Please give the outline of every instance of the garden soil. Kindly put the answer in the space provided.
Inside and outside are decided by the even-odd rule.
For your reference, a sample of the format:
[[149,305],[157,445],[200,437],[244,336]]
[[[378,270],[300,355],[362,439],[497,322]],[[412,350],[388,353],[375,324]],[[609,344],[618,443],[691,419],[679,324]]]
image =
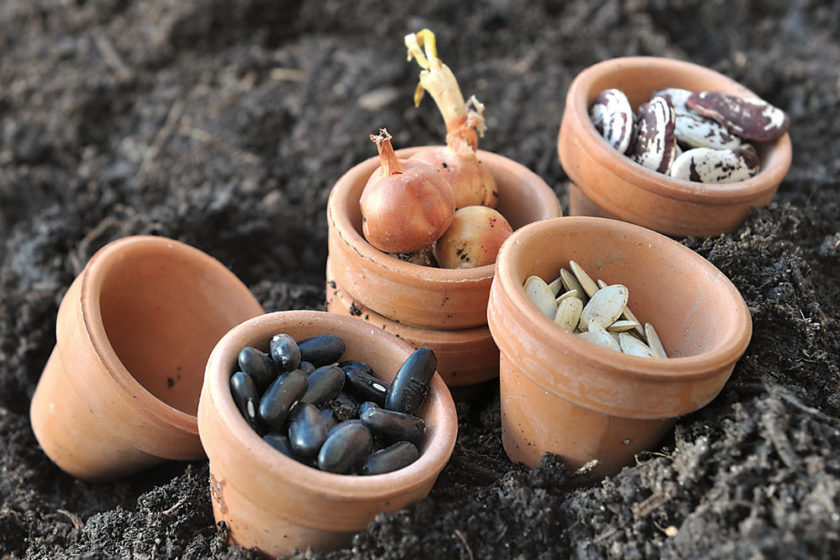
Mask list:
[[91,485],[62,473],[42,453],[30,428],[28,404],[55,339],[56,308],[72,280],[98,247],[133,233],[160,235],[182,240],[220,259],[248,285],[267,310],[324,309],[325,206],[331,185],[352,165],[376,153],[367,135],[387,126],[397,148],[443,142],[443,124],[430,98],[416,108],[411,103],[419,68],[406,60],[403,35],[426,27],[436,31],[440,56],[452,67],[467,95],[474,93],[485,103],[488,129],[480,147],[519,161],[543,177],[566,205],[568,183],[555,151],[566,91],[577,72],[596,62],[621,55],[656,55],[697,62],[730,76],[789,113],[795,159],[772,205],[754,212],[733,234],[680,240],[722,270],[739,287],[755,323],[752,342],[720,395],[707,408],[680,419],[665,441],[614,476],[595,482],[550,455],[533,471],[508,460],[501,446],[498,387],[489,386],[472,401],[458,401],[460,430],[455,452],[428,499],[397,513],[379,516],[344,549],[328,554],[300,550],[296,558],[785,558],[838,557],[840,546],[840,140],[840,1],[617,0],[446,2],[149,0],[6,0],[0,4],[0,532],[0,558],[257,558],[255,552],[227,545],[211,514],[207,462],[170,463],[119,482]]

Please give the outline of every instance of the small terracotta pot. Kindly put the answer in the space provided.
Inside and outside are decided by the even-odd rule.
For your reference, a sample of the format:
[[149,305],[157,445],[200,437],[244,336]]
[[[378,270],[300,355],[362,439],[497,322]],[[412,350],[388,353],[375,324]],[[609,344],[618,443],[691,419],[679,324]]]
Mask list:
[[[367,243],[361,232],[361,216],[359,200],[367,180],[379,163],[375,156],[355,166],[339,179],[333,188],[328,202],[329,254],[334,276],[326,280],[335,280],[353,300],[383,316],[404,324],[435,329],[449,330],[478,327],[486,324],[486,306],[494,270],[493,265],[467,269],[442,269],[411,264],[385,254]],[[515,229],[531,222],[563,215],[557,197],[541,178],[523,166],[505,157],[480,150],[478,156],[491,172],[497,183],[500,201],[498,209]],[[418,151],[434,147],[421,147],[397,150],[398,157],[407,158]]]
[[96,253],[70,287],[59,307],[56,332],[57,342],[40,379],[30,407],[32,428],[44,452],[61,468],[73,476],[88,480],[106,480],[121,477],[168,460],[192,460],[204,457],[197,431],[196,414],[206,360],[217,341],[234,325],[262,313],[261,306],[245,286],[224,265],[199,250],[173,240],[158,237],[136,236],[112,242]]
[[[593,459],[599,461],[592,476],[612,474],[633,460],[635,454],[656,444],[672,426],[675,418],[703,407],[719,393],[751,339],[751,316],[739,292],[721,272],[693,251],[664,236],[628,223],[598,218],[578,217],[544,221],[524,227],[507,240],[500,251],[488,309],[488,324],[500,351],[500,380],[503,445],[510,458],[534,467],[545,451],[558,454],[574,469]],[[655,359],[631,356],[597,346],[561,329],[529,301],[522,286],[527,277],[534,274],[550,281],[572,260],[576,261],[594,278],[629,287],[629,307],[641,322],[652,322],[671,358]]]
[[[328,311],[342,315],[357,317],[398,337],[415,347],[428,346],[435,352],[438,362],[438,372],[450,388],[470,386],[496,378],[498,374],[499,352],[486,325],[469,329],[449,330],[437,330],[411,326],[388,319],[365,307],[348,296],[336,281],[328,282],[326,306]],[[331,264],[328,258],[327,265],[327,278],[332,277]]]
[[267,348],[268,341],[274,333],[287,332],[297,339],[324,334],[340,335],[348,345],[344,358],[367,361],[382,379],[390,381],[414,348],[395,337],[362,321],[329,313],[310,311],[287,311],[260,316],[235,327],[219,342],[208,361],[198,414],[199,432],[210,462],[212,505],[216,521],[224,521],[230,531],[230,542],[246,547],[255,547],[271,557],[289,554],[293,548],[329,550],[348,545],[354,532],[362,530],[378,513],[395,511],[425,498],[453,451],[457,433],[457,419],[454,404],[445,385],[438,375],[433,378],[432,387],[420,415],[426,421],[427,431],[419,460],[406,467],[387,474],[364,477],[323,472],[286,457],[269,446],[244,420],[231,397],[229,382],[239,350],[244,346]]
[[733,231],[743,222],[752,207],[764,206],[770,202],[789,168],[791,161],[791,142],[787,134],[772,144],[756,144],[761,162],[761,172],[751,179],[728,184],[710,185],[674,179],[643,167],[613,149],[597,132],[587,112],[596,95],[604,89],[618,88],[626,94],[632,107],[639,107],[654,91],[668,87],[678,87],[694,91],[715,90],[743,96],[754,96],[752,92],[729,78],[709,69],[686,62],[656,57],[628,57],[608,60],[586,69],[577,76],[569,89],[558,141],[558,153],[564,169],[574,184],[570,187],[570,214],[612,217],[640,225],[668,235],[681,236],[710,236]]

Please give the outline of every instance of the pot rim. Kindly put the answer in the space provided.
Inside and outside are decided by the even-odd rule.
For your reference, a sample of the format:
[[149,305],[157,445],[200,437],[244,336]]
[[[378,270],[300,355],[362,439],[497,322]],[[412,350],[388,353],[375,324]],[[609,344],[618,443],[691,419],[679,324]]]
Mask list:
[[[595,82],[618,71],[652,72],[657,74],[679,72],[697,73],[712,81],[725,83],[727,91],[744,96],[756,96],[753,92],[734,80],[713,70],[694,63],[661,57],[634,56],[609,59],[586,68],[573,81],[567,93],[565,113],[560,133],[562,137],[564,127],[569,127],[587,147],[593,159],[616,175],[637,187],[664,197],[709,205],[727,205],[754,200],[766,195],[775,189],[785,176],[791,164],[792,152],[790,137],[787,133],[775,142],[767,145],[765,154],[762,158],[762,168],[757,175],[747,180],[717,185],[694,182],[672,178],[644,167],[619,153],[599,134],[592,123],[588,113],[589,104],[598,92],[592,90]],[[579,186],[584,182],[574,181]]]
[[[346,244],[351,246],[361,257],[381,267],[383,275],[415,278],[423,282],[442,283],[464,283],[486,281],[494,276],[495,263],[468,269],[448,269],[424,266],[403,261],[375,248],[359,233],[351,222],[347,208],[353,202],[348,199],[349,189],[362,178],[365,182],[377,167],[379,162],[378,156],[374,156],[357,164],[340,177],[331,191],[328,204],[328,220],[334,224],[333,228]],[[514,166],[523,176],[533,176],[541,184],[545,181],[523,165],[502,155],[478,149],[477,154],[479,160],[486,160],[494,163],[503,161]],[[400,159],[407,159],[421,150],[435,149],[442,146],[433,145],[404,148],[395,152]]]
[[101,291],[104,281],[111,269],[130,257],[131,253],[138,249],[170,250],[178,252],[181,258],[199,263],[202,267],[215,269],[214,273],[226,275],[230,280],[238,280],[235,275],[217,260],[196,248],[181,242],[168,238],[144,235],[138,235],[118,239],[109,243],[96,252],[87,265],[83,273],[80,294],[82,315],[85,331],[91,342],[94,351],[112,379],[137,406],[145,410],[158,421],[177,431],[192,436],[198,436],[197,415],[189,414],[168,404],[154,395],[133,376],[120,359],[110,342],[102,318],[100,303]]
[[[749,311],[738,290],[725,275],[700,255],[668,237],[645,228],[621,221],[591,217],[561,217],[525,225],[506,241],[500,251],[496,279],[505,295],[512,300],[517,316],[513,318],[518,324],[534,325],[529,334],[547,345],[562,346],[563,351],[581,362],[605,371],[618,371],[622,377],[653,381],[692,381],[714,376],[722,369],[732,365],[745,351],[751,339],[752,323]],[[658,359],[633,356],[607,349],[581,339],[563,330],[533,305],[527,297],[521,281],[515,275],[508,263],[513,257],[508,256],[527,244],[529,238],[549,230],[558,228],[596,229],[622,233],[626,237],[637,239],[640,244],[666,245],[697,266],[722,278],[720,288],[733,304],[733,313],[737,318],[736,335],[712,350],[691,356]]]
[[264,347],[272,333],[288,331],[294,324],[319,324],[330,325],[332,334],[341,335],[343,329],[364,330],[387,352],[404,352],[406,358],[415,349],[393,335],[357,319],[320,311],[295,310],[269,313],[248,320],[233,328],[220,340],[208,360],[204,382],[211,402],[215,405],[216,421],[223,423],[253,463],[249,468],[265,473],[304,494],[334,501],[368,501],[401,495],[409,488],[438,475],[448,461],[454,448],[457,434],[457,417],[454,403],[439,373],[434,376],[426,407],[434,404],[437,411],[436,419],[440,420],[419,458],[409,466],[389,473],[366,476],[347,475],[325,472],[303,464],[280,453],[264,441],[242,416],[232,398],[229,387],[229,378],[240,348],[250,345]]

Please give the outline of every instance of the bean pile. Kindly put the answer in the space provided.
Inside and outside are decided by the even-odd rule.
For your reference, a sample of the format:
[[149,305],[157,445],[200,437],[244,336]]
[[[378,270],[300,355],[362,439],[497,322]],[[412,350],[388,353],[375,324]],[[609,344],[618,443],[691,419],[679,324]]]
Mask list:
[[744,98],[719,92],[693,92],[678,88],[668,88],[654,92],[649,101],[640,106],[635,115],[625,94],[617,89],[607,89],[598,94],[590,108],[590,117],[595,127],[613,148],[643,166],[677,179],[706,183],[729,183],[745,180],[757,174],[761,168],[758,154],[750,142],[772,142],[783,136],[789,128],[789,118],[783,111],[758,98]]
[[437,363],[434,352],[426,347],[416,350],[402,365],[390,385],[379,379],[367,363],[351,360],[340,361],[345,351],[345,342],[339,336],[323,335],[297,341],[285,332],[271,337],[268,354],[250,345],[238,353],[238,370],[230,377],[230,388],[234,401],[247,422],[270,445],[281,453],[309,466],[333,473],[370,475],[387,473],[404,467],[417,460],[426,429],[424,421],[416,415],[425,401]]
[[668,358],[653,324],[647,323],[643,327],[627,305],[629,297],[629,289],[621,284],[609,285],[602,280],[595,281],[573,260],[568,263],[571,270],[561,269],[560,276],[548,283],[538,276],[529,276],[524,283],[525,292],[533,304],[565,331],[575,334],[585,340],[622,353],[649,358]]

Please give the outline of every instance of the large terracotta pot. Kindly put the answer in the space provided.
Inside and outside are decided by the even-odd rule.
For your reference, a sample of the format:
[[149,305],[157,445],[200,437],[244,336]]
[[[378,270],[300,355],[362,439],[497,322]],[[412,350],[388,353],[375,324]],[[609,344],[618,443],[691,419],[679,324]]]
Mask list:
[[96,253],[70,287],[60,306],[57,319],[56,344],[34,393],[30,413],[33,430],[43,450],[60,468],[81,479],[106,480],[127,475],[167,460],[192,460],[204,457],[197,431],[196,413],[206,360],[217,341],[234,325],[262,313],[261,306],[240,280],[217,260],[183,243],[159,237],[136,236],[114,241]]
[[378,513],[395,511],[426,497],[453,451],[457,433],[457,418],[453,401],[439,375],[434,376],[430,393],[419,415],[425,420],[427,431],[419,459],[405,468],[385,474],[370,476],[338,475],[309,467],[283,455],[264,442],[241,415],[231,396],[229,384],[241,347],[250,346],[266,349],[272,334],[286,332],[297,340],[322,334],[334,334],[344,338],[347,349],[343,358],[366,361],[383,380],[390,382],[401,365],[414,349],[394,336],[357,319],[316,311],[288,311],[263,315],[239,325],[221,339],[208,361],[198,414],[198,422],[201,439],[210,461],[212,505],[216,522],[224,521],[230,532],[230,542],[246,547],[254,547],[272,557],[289,554],[293,548],[329,550],[348,545],[354,533],[363,529]]
[[787,134],[773,143],[756,145],[761,162],[761,171],[754,178],[729,184],[711,185],[674,179],[641,166],[613,149],[597,132],[588,115],[589,107],[599,92],[609,88],[621,89],[627,96],[632,107],[638,107],[655,91],[671,86],[695,91],[716,90],[742,96],[755,96],[749,90],[733,80],[712,70],[687,62],[655,57],[626,57],[604,61],[585,70],[576,77],[569,89],[558,141],[558,153],[564,169],[573,183],[570,188],[570,214],[617,218],[673,236],[710,236],[733,231],[743,222],[752,207],[764,206],[772,200],[791,163],[791,142]]
[[[751,339],[751,316],[739,292],[719,270],[694,252],[667,237],[628,223],[597,218],[579,217],[543,221],[522,228],[507,240],[500,251],[488,309],[488,324],[500,351],[500,380],[503,445],[510,458],[534,467],[546,451],[558,454],[574,468],[597,459],[593,476],[608,475],[633,461],[634,454],[654,446],[672,426],[676,418],[705,406],[719,393]],[[563,330],[529,301],[522,284],[531,274],[553,280],[571,259],[579,263],[592,277],[629,287],[629,306],[640,321],[654,324],[670,357],[665,359],[635,357],[597,346]]]
[[[468,342],[461,349],[469,353],[482,348],[492,348],[492,342],[486,327],[486,308],[495,265],[488,265],[471,269],[442,269],[407,263],[380,251],[367,243],[362,234],[359,200],[367,180],[378,164],[378,158],[371,158],[350,169],[333,187],[328,204],[328,221],[329,265],[327,275],[327,293],[337,288],[343,297],[328,298],[328,311],[348,314],[347,301],[366,311],[361,317],[400,335],[416,346],[428,345],[441,353],[440,372],[448,384],[464,386],[494,378],[497,372],[495,350],[475,362],[457,362],[455,340]],[[555,194],[541,178],[520,164],[497,154],[479,151],[479,158],[496,179],[500,201],[498,208],[514,229],[532,222],[562,215],[562,210]],[[397,150],[398,157],[407,158],[418,151],[433,147]],[[462,329],[470,332],[449,335]]]

